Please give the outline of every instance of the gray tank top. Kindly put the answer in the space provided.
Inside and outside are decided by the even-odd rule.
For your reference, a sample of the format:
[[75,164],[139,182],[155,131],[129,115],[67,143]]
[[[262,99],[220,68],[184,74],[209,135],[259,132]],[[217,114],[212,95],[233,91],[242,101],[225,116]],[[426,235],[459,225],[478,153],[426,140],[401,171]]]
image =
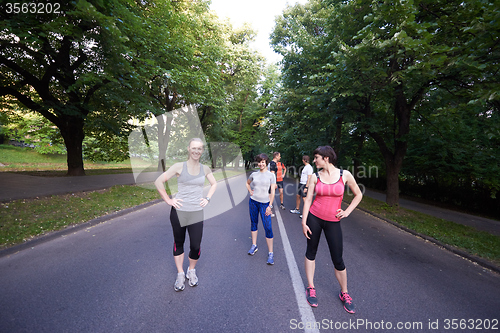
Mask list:
[[182,206],[177,210],[182,211],[198,211],[204,209],[200,205],[200,201],[203,196],[203,189],[205,181],[205,177],[204,166],[200,163],[200,171],[198,175],[193,175],[189,174],[187,166],[187,162],[184,162],[182,171],[177,179],[178,183],[178,192],[175,197],[184,200],[181,202]]

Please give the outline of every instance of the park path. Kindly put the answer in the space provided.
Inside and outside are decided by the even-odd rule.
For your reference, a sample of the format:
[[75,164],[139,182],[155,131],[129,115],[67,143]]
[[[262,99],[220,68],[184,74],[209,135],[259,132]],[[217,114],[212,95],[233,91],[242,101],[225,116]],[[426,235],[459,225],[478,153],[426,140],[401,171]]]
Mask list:
[[[419,332],[439,331],[472,332],[468,328],[499,327],[500,290],[499,275],[395,227],[358,209],[342,222],[344,235],[344,258],[348,269],[349,287],[358,311],[353,316],[344,311],[337,296],[338,290],[325,240],[320,243],[315,281],[320,307],[312,309],[303,303],[305,279],[303,264],[305,241],[298,216],[280,209],[273,220],[276,265],[266,265],[266,246],[262,231],[258,239],[259,250],[255,256],[247,256],[250,240],[247,198],[229,209],[205,221],[202,256],[197,267],[201,285],[175,293],[173,287],[176,271],[172,258],[172,234],[168,220],[169,207],[164,203],[159,203],[0,258],[0,332],[283,332],[310,331],[372,332],[376,331]],[[210,205],[224,202],[222,191],[214,196]],[[285,195],[285,206],[292,208],[295,199],[293,195]],[[455,323],[464,328],[451,329]]]

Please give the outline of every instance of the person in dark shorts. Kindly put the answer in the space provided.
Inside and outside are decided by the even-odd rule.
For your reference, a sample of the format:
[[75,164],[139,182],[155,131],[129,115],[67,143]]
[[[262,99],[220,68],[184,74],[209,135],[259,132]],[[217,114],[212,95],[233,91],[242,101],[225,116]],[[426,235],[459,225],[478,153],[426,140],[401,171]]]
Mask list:
[[278,152],[274,152],[273,155],[273,159],[270,163],[270,171],[275,174],[276,178],[276,184],[279,191],[280,197],[280,208],[284,210],[285,208],[284,204],[283,203],[283,179],[286,173],[286,167],[280,162],[281,156],[282,155]]
[[[296,214],[300,214],[300,205],[301,197],[304,201],[307,194],[308,189],[307,185],[311,176],[313,172],[313,169],[309,162],[310,162],[310,158],[307,154],[302,157],[302,161],[305,167],[302,169],[301,176],[299,182],[298,189],[296,197],[296,207],[294,210],[290,210],[291,213]],[[299,216],[302,218],[302,215]]]
[[[198,138],[193,138],[188,145],[188,150],[189,156],[187,162],[180,162],[173,165],[156,179],[155,185],[162,198],[168,205],[172,206],[170,216],[174,239],[173,250],[174,259],[177,270],[177,276],[174,286],[174,291],[182,291],[185,287],[185,278],[188,278],[190,287],[198,285],[198,278],[196,274],[195,267],[200,256],[200,250],[203,231],[203,209],[209,202],[217,187],[217,183],[209,167],[200,163],[200,159],[204,149],[204,145],[202,140]],[[175,176],[177,177],[178,187],[178,191],[174,198],[170,198],[165,189],[164,183]],[[186,230],[189,234],[190,241],[189,266],[185,275],[183,265],[184,259],[184,245],[186,234]],[[206,177],[211,185],[207,197],[203,197],[203,189]]]

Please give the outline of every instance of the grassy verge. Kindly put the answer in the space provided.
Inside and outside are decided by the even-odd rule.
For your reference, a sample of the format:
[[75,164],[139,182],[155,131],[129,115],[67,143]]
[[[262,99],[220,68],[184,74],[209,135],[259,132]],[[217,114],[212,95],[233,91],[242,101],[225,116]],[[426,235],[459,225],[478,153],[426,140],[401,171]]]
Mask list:
[[[33,199],[16,200],[5,203],[0,203],[0,249],[18,244],[40,235],[65,228],[70,225],[86,222],[95,218],[155,200],[161,198],[152,184],[144,184],[140,186],[115,186],[104,190],[74,193]],[[28,175],[54,177],[65,176],[67,170],[66,155],[42,155],[29,148],[24,148],[7,145],[0,145],[0,172],[14,172]],[[132,173],[131,162],[128,160],[120,163],[94,162],[85,161],[85,170],[87,175],[111,174],[116,173]],[[176,181],[169,182],[169,191],[174,194],[177,190]],[[226,177],[232,177],[245,171],[237,171],[227,170]],[[225,177],[221,171],[217,171],[213,174],[218,181]]]
[[[399,208],[391,207],[384,202],[364,196],[362,201],[359,207],[395,222],[418,233],[432,237],[442,243],[450,245],[476,256],[486,259],[500,266],[500,237],[491,234],[471,227],[431,216],[418,212],[400,207]],[[352,200],[352,196],[346,196],[344,201],[349,202]]]
[[[23,148],[4,144],[0,144],[0,163],[4,166],[0,166],[0,172],[13,172],[38,176],[65,176],[67,169],[66,155],[52,154],[40,154],[30,148]],[[115,173],[121,173],[132,172],[130,160],[120,162],[96,162],[84,161],[85,170],[87,175],[91,175]]]
[[[126,185],[113,187],[103,190],[82,192],[31,199],[16,200],[5,203],[0,203],[0,249],[21,243],[37,236],[53,231],[59,230],[71,225],[86,222],[95,218],[161,198],[152,183],[139,186]],[[242,173],[242,171],[225,171],[228,178]],[[176,182],[169,183],[170,193],[175,193],[177,189]],[[220,170],[214,173],[216,180],[222,180],[224,176]]]

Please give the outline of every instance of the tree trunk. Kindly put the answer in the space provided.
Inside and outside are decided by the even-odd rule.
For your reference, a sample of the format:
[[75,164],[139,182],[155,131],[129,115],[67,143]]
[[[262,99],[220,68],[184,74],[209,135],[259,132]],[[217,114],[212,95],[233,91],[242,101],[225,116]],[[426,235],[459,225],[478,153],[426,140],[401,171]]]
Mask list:
[[83,176],[85,175],[83,159],[83,145],[84,133],[83,129],[84,125],[84,120],[79,117],[60,117],[63,118],[59,127],[62,136],[64,140],[67,151],[67,165],[68,169],[67,174],[69,176]]
[[158,171],[164,171],[160,161],[164,160],[166,164],[166,152],[169,144],[170,138],[170,133],[172,125],[173,117],[170,110],[169,112],[163,114],[157,117],[158,127],[158,144],[159,154]]
[[386,203],[390,206],[395,206],[399,205],[399,174],[402,164],[402,158],[399,162],[394,159],[396,158],[386,158],[385,165],[386,163]]
[[375,140],[380,149],[385,161],[387,178],[386,181],[387,188],[386,199],[386,203],[391,206],[399,205],[399,173],[402,167],[403,160],[406,154],[408,145],[406,140],[410,129],[410,118],[412,106],[407,103],[403,91],[402,86],[398,86],[395,91],[394,123],[393,132],[393,148],[389,148],[384,139],[380,133],[368,131],[369,135]]

